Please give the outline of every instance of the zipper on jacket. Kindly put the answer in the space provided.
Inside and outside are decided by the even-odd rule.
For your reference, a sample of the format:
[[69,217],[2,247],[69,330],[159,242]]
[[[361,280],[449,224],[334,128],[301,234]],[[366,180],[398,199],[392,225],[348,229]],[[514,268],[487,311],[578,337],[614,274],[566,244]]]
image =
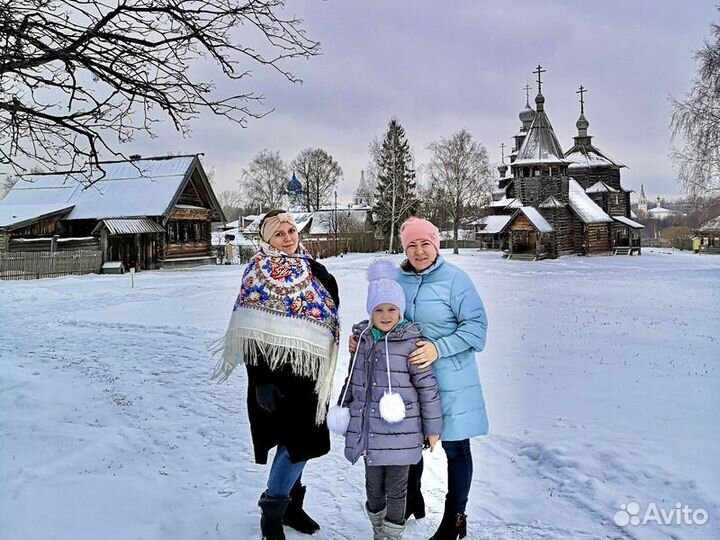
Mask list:
[[[374,372],[374,356],[377,343],[376,341],[371,347],[369,357],[370,364],[369,369],[366,368],[366,383],[365,406],[363,409],[363,423],[362,427],[363,439],[362,455],[367,456],[369,440],[369,433],[370,417],[367,408],[371,406],[372,402],[372,376]],[[366,416],[366,412],[368,412],[368,416]]]

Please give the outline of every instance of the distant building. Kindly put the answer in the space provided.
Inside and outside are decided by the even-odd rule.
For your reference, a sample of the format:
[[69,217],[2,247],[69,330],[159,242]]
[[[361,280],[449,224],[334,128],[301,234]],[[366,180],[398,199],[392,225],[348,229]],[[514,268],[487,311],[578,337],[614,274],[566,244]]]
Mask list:
[[637,208],[641,216],[647,215],[648,209],[648,202],[644,190],[644,185],[641,184],[641,188],[640,195]]
[[303,196],[304,192],[302,184],[297,178],[294,172],[286,187],[286,193],[288,200],[288,206],[291,211],[301,211],[303,208]]
[[372,207],[374,204],[374,192],[365,180],[364,169],[361,173],[360,181],[353,197],[353,205],[360,207]]
[[696,237],[699,239],[699,252],[709,254],[720,254],[720,216],[703,223],[695,232]]
[[656,207],[651,209],[647,211],[647,214],[650,219],[659,220],[663,220],[672,216],[681,215],[681,213],[677,211],[666,208],[661,207],[661,200],[658,195],[656,202]]

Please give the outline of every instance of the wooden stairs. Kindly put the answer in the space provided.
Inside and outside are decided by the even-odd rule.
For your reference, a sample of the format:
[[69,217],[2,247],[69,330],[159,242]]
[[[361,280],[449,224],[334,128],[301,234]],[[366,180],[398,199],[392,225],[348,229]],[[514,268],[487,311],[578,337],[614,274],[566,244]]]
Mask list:
[[523,261],[533,261],[537,260],[536,254],[532,253],[513,253],[507,256],[507,260]]

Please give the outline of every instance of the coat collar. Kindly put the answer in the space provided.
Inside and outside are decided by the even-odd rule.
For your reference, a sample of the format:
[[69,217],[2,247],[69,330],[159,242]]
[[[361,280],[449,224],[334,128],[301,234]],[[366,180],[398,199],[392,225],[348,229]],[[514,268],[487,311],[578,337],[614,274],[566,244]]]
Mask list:
[[[417,325],[412,322],[407,322],[409,323],[401,327],[397,327],[387,334],[388,341],[404,340],[404,339],[420,337],[421,333]],[[369,320],[363,320],[353,326],[352,332],[357,338],[363,331],[367,329],[369,325]],[[363,339],[368,338],[373,339],[369,328],[364,334]],[[381,340],[385,340],[384,336]]]

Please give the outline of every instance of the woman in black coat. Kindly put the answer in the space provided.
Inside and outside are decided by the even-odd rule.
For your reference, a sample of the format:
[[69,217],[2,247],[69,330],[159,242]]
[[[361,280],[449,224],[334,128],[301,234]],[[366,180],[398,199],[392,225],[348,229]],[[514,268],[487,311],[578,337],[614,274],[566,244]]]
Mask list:
[[256,463],[266,464],[269,450],[277,446],[265,491],[259,500],[263,538],[267,540],[285,540],[283,524],[310,535],[320,526],[303,511],[303,503],[306,489],[301,483],[302,470],[308,460],[328,453],[330,449],[329,433],[325,420],[335,367],[339,329],[337,314],[339,300],[337,282],[323,265],[312,259],[299,242],[297,227],[291,215],[283,210],[273,210],[266,214],[260,224],[261,237],[264,243],[245,271],[241,288],[222,347],[223,358],[216,371],[216,377],[225,380],[238,362],[243,361],[248,373],[247,405]]

